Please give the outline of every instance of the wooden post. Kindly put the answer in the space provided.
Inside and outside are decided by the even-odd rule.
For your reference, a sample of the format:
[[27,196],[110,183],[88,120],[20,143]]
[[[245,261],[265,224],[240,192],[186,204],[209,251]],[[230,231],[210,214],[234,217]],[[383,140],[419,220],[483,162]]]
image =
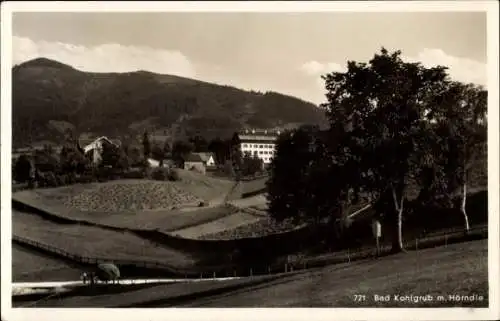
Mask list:
[[253,276],[253,271],[251,267],[250,270],[250,276]]
[[268,274],[271,274],[271,270],[269,265],[268,268]]
[[350,252],[348,248],[347,252],[348,258],[348,263],[350,263],[351,262],[350,257]]
[[287,265],[285,262],[284,269],[285,273],[287,273]]

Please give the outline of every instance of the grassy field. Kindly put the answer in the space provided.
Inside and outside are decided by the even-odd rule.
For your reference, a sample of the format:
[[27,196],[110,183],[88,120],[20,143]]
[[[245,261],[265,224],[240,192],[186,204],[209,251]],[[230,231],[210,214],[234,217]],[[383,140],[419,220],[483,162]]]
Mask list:
[[201,174],[195,172],[178,169],[179,176],[182,180],[174,183],[180,188],[192,194],[201,199],[211,202],[221,201],[231,189],[235,183],[234,181],[225,179],[220,179]]
[[24,191],[12,196],[17,200],[23,203],[60,217],[75,220],[85,221],[93,223],[122,228],[145,229],[157,229],[163,231],[173,231],[190,227],[208,222],[236,213],[238,209],[215,204],[201,208],[196,206],[165,210],[119,211],[121,212],[85,212],[74,208],[70,209],[59,203],[54,201],[50,202],[45,197],[38,197],[31,191]]
[[232,200],[230,203],[235,206],[240,207],[253,207],[260,210],[264,211],[267,210],[267,199],[265,194],[262,194],[251,197],[242,199]]
[[[487,240],[462,243],[391,256],[375,260],[358,262],[350,264],[336,265],[297,274],[288,279],[271,282],[263,286],[247,288],[224,295],[194,301],[185,306],[198,307],[375,307],[415,307],[450,306],[469,306],[484,307],[488,306],[488,283]],[[438,302],[437,297],[442,294],[447,300],[449,295],[474,295],[483,296],[484,300],[471,302],[457,301]],[[433,296],[434,302],[401,302],[395,299],[394,295]],[[374,295],[391,297],[387,302],[375,301]]]
[[100,228],[76,224],[59,224],[43,219],[37,215],[15,211],[13,211],[13,216],[12,225],[13,235],[25,238],[55,247],[70,253],[81,256],[111,259],[136,260],[151,260],[178,267],[187,267],[192,265],[196,260],[188,254],[161,246],[148,241],[128,232],[117,232]]
[[80,269],[69,265],[63,261],[45,256],[25,248],[16,244],[13,244],[12,249],[12,282],[46,281],[78,280],[80,274]]
[[243,181],[241,182],[242,186],[241,190],[242,194],[245,194],[250,193],[264,189],[266,187],[266,183],[269,178],[267,177],[263,177],[265,178],[261,178],[249,181]]
[[[116,296],[105,290],[91,292],[89,290],[39,302],[38,307],[190,307],[378,307],[470,306],[483,307],[488,306],[487,251],[487,240],[457,244],[419,251],[418,255],[414,252],[404,253],[383,258],[329,266],[321,268],[269,277],[265,276],[226,281],[211,281],[157,285],[145,288],[121,287]],[[435,301],[417,303],[396,301],[393,295],[432,295]],[[483,300],[472,302],[457,301],[437,302],[438,295],[443,295],[447,300],[449,295],[473,295],[483,296]],[[374,302],[374,295],[391,296],[391,300],[387,302]]]
[[202,224],[190,227],[183,229],[177,230],[173,233],[181,237],[194,239],[201,238],[205,235],[209,235],[233,230],[237,228],[251,224],[261,220],[261,217],[247,213],[241,212],[236,212],[236,213]]

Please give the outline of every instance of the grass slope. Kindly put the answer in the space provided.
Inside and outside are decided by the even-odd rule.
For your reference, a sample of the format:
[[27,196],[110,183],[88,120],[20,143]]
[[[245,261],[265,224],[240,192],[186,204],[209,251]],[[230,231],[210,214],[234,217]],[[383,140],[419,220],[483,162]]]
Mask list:
[[69,265],[64,261],[42,255],[36,252],[13,243],[12,248],[12,282],[21,282],[54,281],[75,280],[79,279],[81,270],[73,266]]
[[12,226],[13,235],[46,244],[76,255],[94,258],[132,260],[154,261],[177,267],[189,267],[194,264],[195,258],[185,253],[161,246],[143,239],[131,233],[125,232],[117,232],[96,227],[74,224],[58,224],[44,219],[35,214],[13,211]]
[[[414,252],[391,256],[377,260],[368,260],[331,266],[300,272],[296,272],[269,277],[265,276],[225,281],[210,281],[157,285],[139,288],[122,286],[117,289],[103,289],[95,291],[83,290],[39,302],[36,307],[225,307],[382,307],[467,306],[484,307],[488,305],[487,252],[487,240],[457,244],[420,251],[418,257]],[[450,294],[463,295],[477,294],[483,296],[485,300],[473,302],[433,302],[429,304],[401,302],[376,303],[373,299],[373,294],[384,295],[404,294],[419,295],[442,295],[446,297]],[[355,301],[355,295],[365,295],[365,300]]]
[[[465,306],[488,307],[488,283],[487,240],[462,243],[391,256],[371,261],[364,261],[348,264],[330,266],[297,274],[284,282],[278,281],[254,288],[249,288],[206,299],[196,300],[185,306],[196,307],[375,307],[400,307]],[[473,294],[482,295],[485,300],[470,302],[437,302],[437,295],[469,295]],[[409,303],[395,301],[393,295],[431,295],[436,299],[432,302]],[[393,298],[388,302],[374,302],[374,295],[389,295]],[[355,295],[364,295],[366,300],[355,300]]]
[[[213,220],[235,213],[236,209],[230,209],[221,205],[225,197],[235,183],[230,181],[211,178],[185,171],[179,171],[182,180],[178,182],[163,182],[144,180],[126,180],[112,181],[104,183],[80,184],[56,188],[19,191],[13,194],[13,199],[41,210],[68,219],[88,221],[93,223],[126,228],[144,228],[159,229],[165,231],[172,231],[185,228]],[[200,199],[209,200],[208,206],[203,208],[196,207]]]

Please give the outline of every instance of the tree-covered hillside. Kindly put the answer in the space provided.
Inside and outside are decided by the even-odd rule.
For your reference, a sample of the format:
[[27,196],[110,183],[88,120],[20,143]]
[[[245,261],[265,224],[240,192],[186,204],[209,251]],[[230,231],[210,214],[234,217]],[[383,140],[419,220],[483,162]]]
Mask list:
[[252,127],[272,127],[295,123],[325,124],[324,113],[314,105],[296,98],[272,92],[262,93],[245,91],[232,87],[218,85],[170,75],[162,75],[142,71],[126,73],[95,73],[83,72],[64,64],[44,58],[38,58],[13,67],[13,142],[15,147],[43,140],[59,141],[68,129],[72,129],[76,134],[91,132],[97,135],[107,135],[120,136],[136,135],[145,129],[168,136],[191,136],[197,134],[203,135],[208,139],[215,137],[227,138],[235,131],[247,126]]

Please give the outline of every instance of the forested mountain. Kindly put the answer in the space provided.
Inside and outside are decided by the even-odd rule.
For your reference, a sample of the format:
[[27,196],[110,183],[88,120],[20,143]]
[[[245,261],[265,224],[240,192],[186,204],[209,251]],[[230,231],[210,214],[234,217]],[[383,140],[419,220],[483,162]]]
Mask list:
[[70,129],[77,135],[90,132],[96,135],[133,136],[147,129],[158,135],[171,136],[180,136],[200,134],[209,139],[218,136],[223,138],[244,127],[267,128],[295,123],[325,124],[325,114],[313,104],[296,98],[273,92],[260,93],[169,75],[162,75],[143,71],[124,73],[96,73],[84,72],[62,63],[44,58],[38,58],[16,66],[12,69],[13,83],[13,146],[20,146],[42,140],[57,141],[63,138],[65,132]]

